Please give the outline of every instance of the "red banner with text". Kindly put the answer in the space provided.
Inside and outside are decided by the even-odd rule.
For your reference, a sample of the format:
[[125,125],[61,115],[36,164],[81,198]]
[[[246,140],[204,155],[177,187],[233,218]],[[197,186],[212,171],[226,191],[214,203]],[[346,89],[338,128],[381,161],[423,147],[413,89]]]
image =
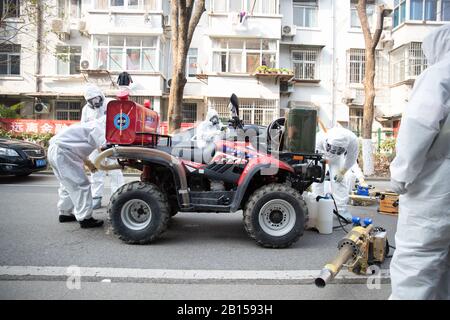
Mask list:
[[5,130],[10,131],[17,133],[32,133],[47,134],[45,133],[56,134],[61,130],[73,124],[79,122],[77,121],[53,120],[42,120],[24,119],[20,119],[0,118],[0,127]]
[[[20,119],[0,118],[0,128],[17,133],[36,133],[43,134],[48,133],[55,134],[74,123],[78,123],[79,121],[51,120],[42,120],[24,119]],[[168,134],[168,122],[160,122],[160,130],[161,134]],[[187,129],[196,125],[193,123],[181,123],[181,130]]]

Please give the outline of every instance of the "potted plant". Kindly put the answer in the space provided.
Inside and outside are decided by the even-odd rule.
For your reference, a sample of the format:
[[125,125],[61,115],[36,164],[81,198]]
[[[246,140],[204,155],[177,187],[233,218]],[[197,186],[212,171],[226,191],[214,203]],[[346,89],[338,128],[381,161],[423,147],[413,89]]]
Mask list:
[[268,73],[269,68],[267,66],[263,65],[256,68],[256,73],[264,74]]

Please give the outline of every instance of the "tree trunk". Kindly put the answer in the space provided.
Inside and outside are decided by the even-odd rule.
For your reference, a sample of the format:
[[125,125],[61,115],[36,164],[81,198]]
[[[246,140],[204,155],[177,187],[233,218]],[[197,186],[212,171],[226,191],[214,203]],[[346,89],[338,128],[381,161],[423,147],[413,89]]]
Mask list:
[[376,48],[380,39],[383,27],[385,10],[384,5],[378,6],[378,12],[376,29],[372,37],[366,13],[367,5],[366,0],[358,0],[357,8],[358,16],[360,20],[365,42],[365,68],[364,85],[365,97],[363,113],[362,143],[363,169],[365,175],[369,176],[374,174],[374,164],[372,138],[372,130],[375,107],[375,74],[376,52]]
[[172,80],[170,93],[169,98],[169,107],[168,111],[169,117],[169,133],[171,133],[175,130],[181,128],[182,116],[182,105],[184,88],[187,80],[183,72],[181,71],[179,66],[174,65],[173,70],[173,76]]
[[186,62],[188,50],[196,27],[205,9],[205,0],[172,0],[171,5],[171,29],[172,37],[171,41],[172,45],[172,78],[169,98],[168,115],[169,124],[168,127],[170,134],[181,127],[182,117],[182,107],[184,88],[187,82],[186,75]]
[[374,165],[372,141],[372,130],[374,115],[375,88],[374,84],[375,74],[375,50],[366,50],[366,64],[364,85],[365,93],[365,99],[363,113],[363,118],[362,139],[363,171],[365,175],[369,176],[374,174]]

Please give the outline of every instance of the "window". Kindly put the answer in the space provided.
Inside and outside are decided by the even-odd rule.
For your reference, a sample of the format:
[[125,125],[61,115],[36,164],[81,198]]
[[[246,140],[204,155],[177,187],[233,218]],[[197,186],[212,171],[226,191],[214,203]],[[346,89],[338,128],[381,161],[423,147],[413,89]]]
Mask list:
[[225,13],[226,12],[239,12],[245,10],[244,3],[246,1],[240,0],[210,0],[214,2],[213,3],[212,8],[213,8],[213,12]]
[[423,53],[421,43],[413,42],[398,48],[391,52],[390,57],[391,84],[395,84],[410,79],[415,79],[419,75],[425,70],[427,66],[427,62],[425,57]]
[[56,114],[56,120],[78,120],[78,122],[81,118],[81,102],[77,101],[56,101],[56,106],[55,110]]
[[417,42],[413,42],[409,44],[408,52],[409,54],[409,74],[411,77],[415,77],[419,75],[426,69],[427,65],[426,57],[423,53],[422,48],[422,43]]
[[197,104],[195,103],[183,103],[182,106],[182,122],[187,123],[192,123],[196,122],[197,118]]
[[272,68],[276,67],[277,57],[277,44],[276,40],[260,39],[222,39],[214,41],[213,56],[213,72],[249,73],[254,73],[259,65],[264,65]]
[[58,17],[63,18],[67,17],[67,16],[71,18],[80,18],[81,16],[81,0],[58,0]]
[[0,44],[0,75],[20,75],[20,63],[21,59],[20,54],[21,50],[21,46],[16,44]]
[[276,6],[277,2],[278,1],[272,0],[247,0],[247,11],[254,14],[276,14],[277,12]]
[[296,26],[301,27],[312,28],[318,26],[317,22],[318,4],[318,0],[293,0],[293,22]]
[[145,100],[149,100],[150,101],[150,105],[153,109],[154,105],[154,97],[152,96],[136,96],[132,95],[131,97],[130,95],[130,99],[137,103],[137,104],[144,105]]
[[[365,49],[350,49],[347,53],[347,84],[362,84],[365,76],[366,58],[365,53]],[[385,78],[385,71],[383,67],[385,63],[378,49],[375,54],[375,86],[379,87],[383,85],[387,82]]]
[[236,12],[244,11],[253,14],[277,14],[277,0],[211,0],[212,4],[211,7],[213,12],[221,13]]
[[196,48],[190,48],[188,51],[187,60],[186,73],[188,76],[189,77],[195,77],[195,76],[197,73],[197,65],[198,53],[198,49]]
[[437,19],[437,0],[411,0],[410,3],[410,19],[413,20],[417,20],[436,21]]
[[363,119],[363,108],[359,107],[351,107],[349,110],[349,129],[353,132],[358,136],[360,135],[362,131]]
[[348,70],[349,68],[348,77],[348,83],[353,84],[361,84],[363,81],[365,73],[365,49],[350,49],[348,53]]
[[130,71],[134,70],[141,71],[157,71],[158,67],[156,64],[156,55],[157,37],[120,36],[93,36],[94,46],[94,66],[98,69],[106,69],[114,71],[121,71],[126,70]]
[[441,5],[441,21],[450,21],[450,0],[442,0]]
[[18,18],[20,15],[20,0],[0,0],[0,20],[1,20],[5,18]]
[[304,49],[292,51],[293,71],[294,69],[295,79],[302,80],[313,80],[318,79],[318,59],[320,51],[320,48],[304,48]]
[[[351,28],[361,28],[360,20],[359,19],[356,6],[358,2],[358,0],[351,0],[351,15],[350,20],[351,24]],[[370,0],[368,1],[367,2],[367,11],[366,9],[369,26],[371,29],[373,25],[373,21],[375,13],[375,0]]]
[[393,26],[395,27],[401,24],[405,21],[406,17],[406,0],[394,0],[394,13]]
[[152,10],[156,10],[156,5],[158,0],[94,0],[94,9],[106,10],[110,8],[121,9],[132,9],[130,10],[139,9]]
[[66,75],[79,74],[80,72],[81,48],[81,46],[56,46],[57,66],[57,74],[62,75]]
[[[239,108],[241,117],[245,123],[251,123],[259,125],[269,125],[278,115],[278,101],[276,100],[257,99],[239,98],[240,106]],[[230,117],[230,112],[228,108],[229,98],[210,98],[208,101],[208,107],[216,110],[223,121],[227,121]]]

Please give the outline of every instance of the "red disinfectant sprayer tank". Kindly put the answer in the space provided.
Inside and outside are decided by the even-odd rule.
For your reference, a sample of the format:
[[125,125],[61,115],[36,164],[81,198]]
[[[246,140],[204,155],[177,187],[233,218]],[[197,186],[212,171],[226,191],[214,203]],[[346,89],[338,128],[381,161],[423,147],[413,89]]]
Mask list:
[[159,125],[159,116],[157,112],[136,103],[128,99],[128,93],[122,92],[117,95],[118,100],[109,101],[107,108],[106,139],[108,143],[123,145],[153,145],[157,144],[157,137]]

